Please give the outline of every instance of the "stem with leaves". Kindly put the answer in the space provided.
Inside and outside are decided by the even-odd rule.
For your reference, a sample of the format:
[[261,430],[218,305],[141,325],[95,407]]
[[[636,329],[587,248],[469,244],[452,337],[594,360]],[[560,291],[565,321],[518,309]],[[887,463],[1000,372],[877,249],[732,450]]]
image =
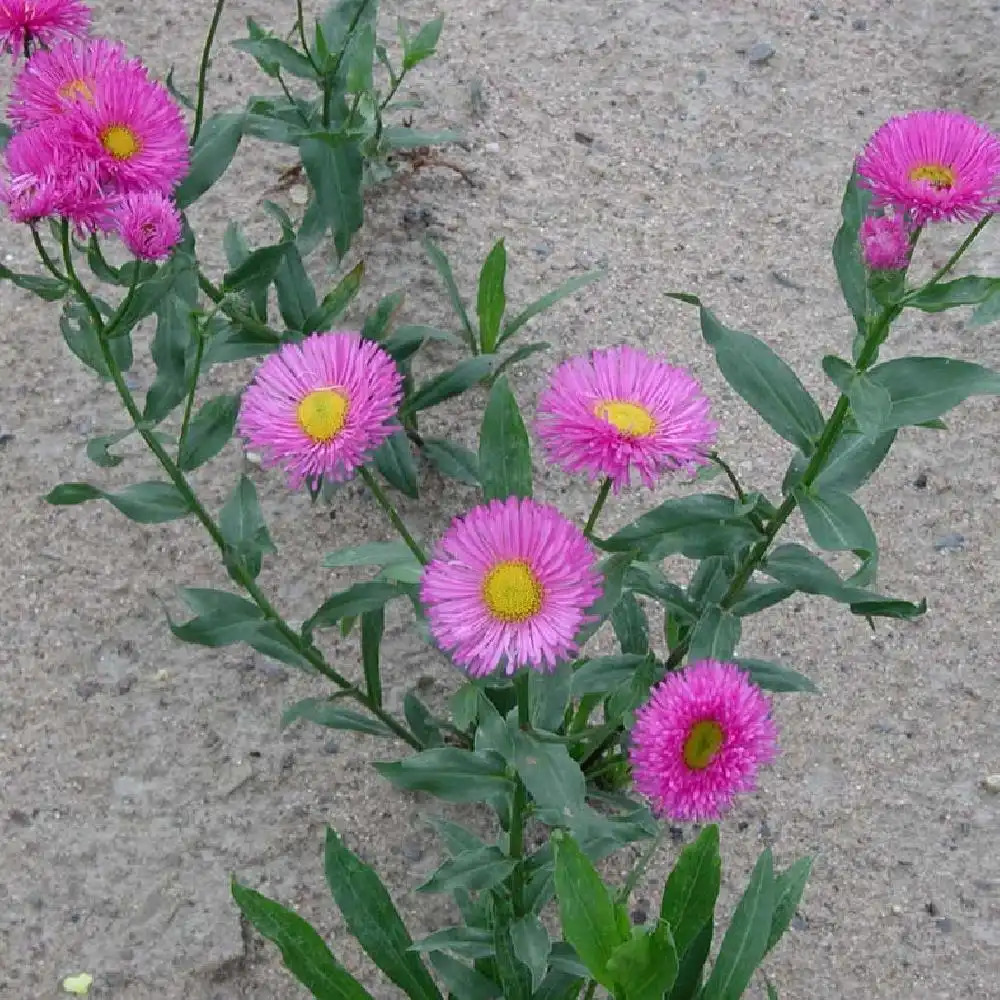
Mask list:
[[596,499],[584,528],[584,534],[588,537],[592,536],[594,527],[610,493],[613,483],[611,477],[606,477],[603,481]]
[[251,574],[238,559],[229,559],[231,548],[218,525],[202,504],[179,467],[163,447],[142,415],[112,351],[109,330],[93,298],[78,276],[73,261],[69,222],[62,221],[62,252],[67,279],[85,308],[93,324],[104,363],[121,400],[134,426],[146,445],[158,461],[190,512],[197,518],[221,553],[232,578],[248,595],[266,620],[271,623],[291,647],[319,673],[334,683],[377,718],[394,734],[415,749],[422,749],[422,743],[411,731],[386,712],[364,691],[353,684],[327,663],[318,649],[291,628],[259,587]]

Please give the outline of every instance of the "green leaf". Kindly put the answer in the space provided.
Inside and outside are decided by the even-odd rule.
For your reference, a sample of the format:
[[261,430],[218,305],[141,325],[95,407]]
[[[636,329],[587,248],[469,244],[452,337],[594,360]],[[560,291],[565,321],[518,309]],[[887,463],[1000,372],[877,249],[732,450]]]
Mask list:
[[671,297],[699,306],[702,332],[706,342],[714,348],[719,368],[729,384],[778,434],[808,454],[821,433],[825,422],[819,408],[791,368],[762,341],[752,335],[728,329],[694,296],[671,293]]
[[234,881],[231,887],[233,897],[245,917],[261,934],[279,947],[286,966],[317,1000],[372,1000],[370,994],[338,963],[316,931],[303,918],[257,892]]
[[463,925],[457,925],[439,930],[425,937],[411,945],[411,950],[422,953],[435,952],[448,952],[463,957],[475,959],[488,957],[493,955],[492,934],[486,930]]
[[[280,314],[287,328],[291,330],[303,330],[309,317],[316,311],[318,305],[315,288],[306,271],[301,253],[295,243],[288,243],[284,257],[274,276],[274,281]],[[287,239],[294,239],[294,234],[288,234]]]
[[252,18],[247,18],[247,23],[251,38],[237,40],[231,43],[233,47],[252,55],[266,75],[277,77],[276,66],[293,75],[304,79],[315,80],[318,75],[309,59],[284,41],[266,34],[256,25]]
[[519,729],[514,735],[515,763],[519,775],[536,806],[536,816],[542,822],[552,826],[565,826],[573,829],[581,819],[588,818],[589,808],[586,804],[586,780],[578,762],[571,757],[566,744],[545,742]]
[[[84,364],[104,379],[110,379],[110,372],[104,358],[98,333],[93,320],[80,302],[70,300],[64,303],[59,322],[60,330],[68,347]],[[111,340],[109,345],[117,366],[121,371],[126,371],[131,367],[133,360],[131,336],[120,336]]]
[[161,523],[185,517],[192,512],[187,501],[172,484],[152,481],[128,486],[116,493],[107,493],[85,483],[69,483],[59,485],[46,496],[46,501],[53,505],[74,505],[97,499],[105,499],[127,517],[137,522],[146,524]]
[[208,588],[182,588],[181,595],[197,617],[177,626],[168,616],[168,620],[172,633],[183,641],[214,648],[245,641],[264,623],[263,614],[257,605],[235,594]]
[[502,758],[490,752],[472,752],[449,747],[426,750],[398,762],[379,762],[375,764],[376,770],[396,786],[407,790],[428,792],[450,802],[472,802],[483,801],[508,793],[511,787]]
[[804,857],[795,862],[775,879],[775,902],[766,951],[773,949],[789,927],[799,903],[812,868],[812,858]]
[[474,486],[480,485],[478,456],[469,450],[454,442],[445,439],[424,437],[422,450],[427,458],[440,474],[466,484]]
[[476,333],[472,326],[456,282],[448,259],[444,252],[434,244],[430,238],[426,237],[423,242],[424,248],[443,281],[452,307],[461,323],[466,341],[470,349],[475,351],[477,347]]
[[982,304],[1000,289],[1000,278],[989,278],[977,276],[965,276],[948,282],[942,282],[922,288],[906,300],[905,305],[926,312],[934,313],[961,306]]
[[485,500],[505,499],[511,496],[526,498],[532,495],[532,466],[528,435],[516,401],[509,387],[506,377],[501,377],[494,384],[485,410],[480,433],[478,468]]
[[[230,271],[235,271],[250,258],[252,251],[238,222],[231,220],[226,227],[223,238],[223,245]],[[251,284],[241,289],[248,311],[251,315],[266,323],[268,307],[268,283]]]
[[409,596],[412,592],[412,586],[389,583],[375,580],[355,584],[345,590],[334,595],[322,604],[318,610],[303,624],[302,635],[307,638],[315,629],[329,627],[348,617],[355,617],[365,612],[381,608],[390,601],[401,596]]
[[315,193],[318,210],[325,226],[331,230],[338,255],[342,257],[347,253],[354,233],[358,231],[363,223],[364,209],[362,197],[363,163],[359,148],[352,142],[340,139],[331,134],[329,143],[322,138],[304,138],[299,145],[300,157],[307,176]]
[[689,642],[687,661],[691,663],[704,659],[727,661],[731,658],[741,637],[741,619],[731,612],[723,609],[718,604],[710,604],[705,610],[695,626]]
[[443,863],[416,891],[431,893],[451,892],[458,887],[471,892],[485,891],[503,882],[517,867],[518,861],[505,856],[497,846],[490,846],[466,851]]
[[224,539],[232,549],[235,556],[247,569],[254,579],[258,576],[262,566],[262,556],[276,550],[268,531],[253,482],[244,474],[220,512],[219,527]]
[[510,924],[510,936],[515,956],[530,971],[532,991],[538,991],[547,973],[552,944],[547,929],[535,915],[527,915]]
[[374,310],[367,316],[362,329],[362,335],[364,339],[381,342],[402,305],[405,297],[403,292],[397,291],[384,296],[379,302]]
[[608,962],[608,970],[619,986],[614,995],[621,1000],[661,1000],[677,978],[678,958],[669,925],[660,922],[652,931],[641,927],[633,929],[631,938],[615,950]]
[[384,566],[413,557],[407,545],[400,540],[390,542],[374,542],[336,550],[324,556],[322,566],[329,568],[364,566]]
[[606,272],[602,270],[593,270],[571,278],[530,304],[504,325],[497,343],[498,347],[510,338],[535,317],[546,311],[560,301],[586,286],[604,277]]
[[346,847],[333,829],[328,827],[326,835],[325,872],[328,885],[351,933],[378,968],[413,1000],[441,1000],[441,995],[417,954],[411,950],[412,940],[379,876]]
[[462,141],[462,133],[450,130],[441,130],[431,131],[402,126],[388,126],[383,131],[382,135],[385,146],[390,150],[404,150]]
[[85,450],[88,458],[97,465],[104,468],[111,468],[117,466],[123,461],[122,457],[111,453],[108,449],[113,445],[118,443],[130,435],[134,429],[130,429],[96,437],[88,440]]
[[710,952],[714,929],[711,917],[704,925],[694,940],[681,955],[677,976],[673,986],[664,1000],[695,1000],[701,987],[703,970]]
[[854,317],[859,332],[865,333],[868,308],[868,276],[862,255],[859,234],[861,224],[868,211],[872,193],[859,185],[856,170],[852,172],[843,196],[841,210],[842,224],[836,235],[833,246],[834,263],[844,298]]
[[302,327],[304,334],[328,330],[335,321],[340,317],[357,294],[364,276],[364,262],[360,261],[356,266],[341,279],[337,286],[326,295],[320,305],[307,317]]
[[431,407],[460,394],[482,381],[492,374],[497,359],[493,356],[487,357],[481,355],[463,360],[453,367],[442,372],[425,383],[403,403],[400,411],[401,415],[410,415]]
[[428,708],[423,704],[412,690],[405,695],[403,706],[405,721],[413,733],[424,747],[442,746],[443,741],[441,737],[440,730]]
[[443,25],[444,17],[440,16],[424,24],[413,38],[406,40],[402,67],[404,72],[409,71],[421,62],[434,55]]
[[838,388],[848,397],[854,417],[861,432],[869,438],[873,438],[883,431],[891,410],[892,401],[888,392],[865,374],[857,372],[853,366],[839,358],[827,355],[823,360],[822,365],[824,370]]
[[941,357],[906,357],[880,364],[869,371],[869,378],[888,392],[892,405],[883,429],[888,430],[931,420],[947,412],[971,396],[983,394],[1000,395],[1000,374],[977,364]]
[[494,751],[507,762],[514,761],[515,750],[512,735],[513,725],[509,725],[494,703],[480,688],[479,690],[477,712],[478,723],[474,736],[474,748],[478,751]]
[[598,657],[585,661],[574,672],[572,682],[572,694],[577,697],[587,694],[613,691],[631,679],[639,665],[645,661],[646,655],[623,654]]
[[[896,431],[889,431],[873,439],[856,432],[845,433],[837,442],[814,484],[818,490],[835,489],[851,494],[865,483],[886,457],[896,436]],[[782,493],[789,493],[806,468],[806,460],[799,452],[790,465],[782,486]]]
[[779,664],[763,660],[739,657],[734,662],[747,671],[752,681],[763,689],[773,692],[801,692],[818,693],[819,689],[815,685],[808,677]]
[[450,333],[433,327],[421,325],[401,325],[395,329],[391,335],[382,342],[383,347],[400,365],[417,352],[424,343],[430,340],[443,342],[461,347],[464,343],[461,339]]
[[507,258],[504,242],[502,238],[493,246],[482,267],[478,283],[477,312],[479,323],[480,350],[486,355],[495,351],[506,306],[505,285]]
[[729,610],[739,617],[747,617],[782,602],[794,593],[794,589],[774,582],[766,582],[750,581],[742,587],[741,597],[729,606]]
[[602,578],[602,594],[587,610],[587,617],[592,620],[581,628],[573,641],[578,648],[582,648],[586,641],[599,630],[603,623],[611,613],[621,596],[625,575],[634,557],[631,550],[614,554],[601,562],[598,568]]
[[222,177],[235,155],[243,135],[246,114],[227,112],[210,117],[204,122],[193,151],[190,169],[173,196],[178,209],[182,211],[188,208],[204,194]]
[[697,494],[692,496],[669,500],[652,509],[601,543],[601,547],[609,551],[622,551],[651,543],[660,536],[669,535],[694,536],[707,529],[729,524],[747,524],[745,514],[735,500],[720,494]]
[[487,905],[490,923],[493,929],[494,957],[493,963],[504,990],[504,1000],[531,1000],[532,991],[531,987],[532,977],[530,970],[517,956],[512,939],[511,926],[514,920],[513,905],[508,895],[495,892],[490,894]]
[[608,963],[617,949],[626,939],[619,924],[611,897],[596,870],[574,840],[564,833],[557,831],[552,836],[555,855],[555,884],[563,933],[565,938],[573,947],[593,978],[608,989],[613,990],[614,978],[608,968]]
[[828,551],[860,550],[869,554],[876,552],[877,543],[871,526],[862,508],[846,493],[830,489],[812,493],[796,488],[795,496],[806,522],[810,535],[819,547]]
[[380,646],[384,629],[384,608],[378,608],[361,613],[361,647],[363,671],[367,694],[380,708],[383,703],[383,698],[380,668]]
[[430,956],[431,963],[439,974],[451,997],[463,1000],[497,1000],[504,995],[501,987],[475,970],[441,952],[432,952]]
[[285,242],[261,247],[253,251],[235,268],[224,275],[222,288],[223,292],[230,293],[249,288],[258,289],[267,287],[273,279],[292,244]]
[[769,848],[761,854],[723,940],[714,968],[700,995],[705,1000],[739,1000],[766,953],[775,903],[775,885],[772,867],[771,852]]
[[4,265],[0,264],[0,280],[7,280],[18,287],[31,292],[45,301],[56,301],[64,297],[71,287],[65,282],[52,278],[27,274],[21,274],[13,271]]
[[570,698],[573,675],[572,665],[568,662],[562,662],[552,673],[530,671],[528,677],[529,707],[529,721],[534,728],[546,731],[556,732],[562,724]]
[[302,719],[324,727],[363,733],[369,735],[389,738],[393,736],[392,732],[376,718],[339,707],[336,702],[325,698],[305,698],[293,704],[283,712],[281,720],[282,728],[297,720]]
[[523,345],[515,350],[509,355],[505,356],[496,369],[495,375],[499,375],[531,356],[546,350],[551,346],[548,342],[539,342]]
[[394,487],[407,496],[415,499],[419,496],[416,466],[409,439],[404,431],[397,431],[384,441],[373,455],[372,460],[381,475]]
[[192,471],[216,456],[232,437],[241,401],[239,395],[220,395],[206,402],[192,419],[178,456],[178,465],[182,471]]
[[719,830],[717,825],[711,824],[704,828],[696,840],[684,848],[667,880],[661,900],[660,918],[670,926],[677,954],[682,957],[697,939],[706,925],[711,925],[721,881],[721,860],[719,852]]
[[611,623],[620,647],[623,653],[645,655],[649,650],[648,621],[633,592],[626,590],[612,611]]

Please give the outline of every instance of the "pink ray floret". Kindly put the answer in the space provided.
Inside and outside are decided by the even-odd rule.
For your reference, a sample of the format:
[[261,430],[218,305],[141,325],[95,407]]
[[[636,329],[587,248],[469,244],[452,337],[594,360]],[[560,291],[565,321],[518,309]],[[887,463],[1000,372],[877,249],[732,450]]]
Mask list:
[[64,217],[73,222],[81,233],[108,229],[111,205],[101,186],[96,165],[79,161],[73,148],[61,144],[50,130],[38,127],[17,132],[9,141],[3,152],[4,177],[0,181],[0,198],[7,206],[10,216],[14,221],[29,224],[50,216]]
[[[260,452],[265,464],[285,467],[290,487],[295,489],[307,481],[314,484],[322,478],[334,481],[348,480],[396,428],[394,420],[402,394],[402,378],[392,358],[374,342],[362,339],[357,332],[326,332],[311,335],[298,344],[286,344],[262,363],[242,397],[237,427],[251,449]],[[309,435],[298,418],[299,406],[311,393],[332,389],[346,403],[341,427],[327,440],[317,440]]]
[[180,215],[171,199],[157,192],[128,194],[114,209],[113,216],[118,233],[128,250],[139,259],[149,261],[162,260],[169,256],[181,238],[182,226]]
[[898,270],[908,267],[911,249],[911,229],[903,215],[866,216],[859,231],[863,259],[870,270]]
[[[580,529],[553,507],[527,499],[512,497],[479,506],[453,521],[423,573],[421,595],[435,641],[472,676],[487,676],[504,664],[508,675],[525,665],[540,670],[551,670],[576,652],[575,637],[583,625],[592,620],[586,611],[602,594],[602,580],[593,550]],[[490,581],[506,571],[510,590],[498,593],[510,614],[491,606]]]
[[961,113],[943,110],[924,110],[890,119],[875,132],[858,159],[857,168],[861,184],[872,191],[874,208],[892,206],[918,226],[941,221],[974,222],[996,210],[1000,193],[1000,140],[988,127]]
[[92,98],[77,101],[71,114],[62,116],[50,126],[60,134],[60,140],[77,147],[81,158],[98,164],[104,186],[120,195],[136,192],[156,191],[169,196],[187,172],[189,164],[188,138],[180,109],[163,86],[150,79],[140,79],[131,65],[106,73]]
[[94,39],[86,42],[63,42],[50,49],[36,51],[17,74],[11,89],[9,116],[16,127],[21,128],[39,124],[63,115],[82,101],[92,102],[108,80],[130,72],[138,86],[149,86],[149,78],[145,67],[137,60],[129,60],[123,45],[103,39]]
[[681,470],[691,472],[706,462],[716,434],[716,425],[709,417],[709,403],[698,382],[683,368],[675,367],[628,345],[594,351],[590,356],[571,359],[559,365],[538,402],[536,430],[549,459],[571,473],[584,473],[592,479],[609,477],[616,492],[629,485],[634,473],[651,489],[664,472]]
[[[650,700],[637,712],[630,747],[634,787],[650,801],[653,812],[664,819],[701,822],[717,819],[729,808],[735,795],[754,790],[758,769],[777,756],[777,729],[770,715],[770,701],[737,665],[702,659],[678,673],[671,673],[652,690]],[[695,767],[688,761],[694,739],[694,755],[702,758]],[[698,733],[709,733],[709,744],[698,744]]]
[[82,0],[0,0],[0,51],[10,52],[15,58],[25,55],[26,42],[49,47],[67,38],[85,36],[90,26],[91,11]]

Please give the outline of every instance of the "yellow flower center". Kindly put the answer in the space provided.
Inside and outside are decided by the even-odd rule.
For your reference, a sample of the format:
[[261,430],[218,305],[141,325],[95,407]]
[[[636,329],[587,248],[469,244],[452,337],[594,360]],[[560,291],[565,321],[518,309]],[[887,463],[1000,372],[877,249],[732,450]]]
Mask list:
[[637,404],[624,401],[609,400],[598,403],[594,409],[595,415],[613,426],[623,434],[629,437],[644,437],[652,433],[656,428],[656,423],[648,411],[643,407]]
[[317,443],[327,443],[338,435],[345,425],[349,409],[349,399],[339,391],[333,389],[325,388],[311,392],[304,397],[298,405],[296,413],[298,423],[307,436]]
[[81,79],[77,79],[68,82],[59,88],[58,92],[61,97],[66,100],[72,100],[77,97],[81,97],[90,103],[93,103],[94,94],[89,83]]
[[117,124],[108,127],[101,133],[100,140],[105,150],[114,158],[120,160],[128,160],[138,153],[142,147],[139,137],[128,126]]
[[724,740],[724,732],[717,722],[710,720],[703,720],[693,725],[683,746],[683,756],[685,764],[693,770],[703,770],[711,764],[721,747]]
[[956,181],[956,174],[951,168],[938,164],[927,164],[911,169],[909,176],[912,181],[925,181],[937,189],[951,189]]
[[483,588],[483,594],[486,605],[495,617],[506,622],[520,622],[532,617],[540,611],[542,605],[543,589],[538,579],[528,564],[522,560],[506,560],[495,565],[486,576]]

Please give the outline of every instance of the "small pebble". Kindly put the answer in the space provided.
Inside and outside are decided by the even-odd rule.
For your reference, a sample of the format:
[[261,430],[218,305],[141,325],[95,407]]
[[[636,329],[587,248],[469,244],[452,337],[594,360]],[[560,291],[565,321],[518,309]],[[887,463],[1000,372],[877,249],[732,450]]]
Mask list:
[[9,443],[14,440],[14,434],[9,432],[0,432],[0,447],[4,447]]
[[94,680],[84,680],[76,684],[75,690],[79,697],[86,701],[101,690],[101,684]]
[[324,743],[323,748],[324,753],[331,755],[337,754],[340,750],[340,745],[336,740],[331,738]]
[[859,17],[854,19],[852,23],[853,29],[857,31],[865,31],[868,27],[867,19]]
[[119,680],[118,681],[115,686],[115,692],[119,695],[124,695],[128,693],[134,685],[136,678],[134,675],[129,674]]
[[936,923],[938,929],[944,933],[951,933],[954,928],[954,924],[951,918],[945,917],[937,920]]
[[928,478],[926,472],[920,472],[913,481],[913,486],[918,489],[925,489],[928,484]]
[[1000,794],[1000,773],[990,775],[984,778],[982,784],[983,788],[988,792],[994,794]]
[[285,682],[288,678],[288,671],[281,665],[266,658],[262,657],[257,660],[256,665],[258,671],[269,679],[278,682]]
[[925,910],[927,914],[933,917],[936,917],[940,915],[940,911],[937,905],[933,901],[929,901],[929,902],[925,904]]
[[414,863],[420,861],[424,854],[424,848],[420,841],[415,837],[408,837],[401,844],[400,850],[404,858],[409,861]]
[[899,904],[893,904],[891,907],[891,912],[893,916],[899,916],[903,913],[902,908]]
[[498,154],[500,151],[500,144],[496,142],[489,142],[484,145],[484,151],[491,154]]
[[578,143],[589,146],[594,142],[594,136],[582,130],[576,130],[574,133],[574,140]]
[[962,534],[955,532],[938,537],[933,543],[934,549],[940,553],[944,553],[961,551],[965,546],[966,539]]
[[633,926],[645,924],[649,916],[645,901],[640,901],[633,909],[630,915]]
[[775,48],[769,43],[764,41],[760,41],[753,44],[749,49],[747,53],[748,60],[751,65],[761,65],[767,63],[775,54]]
[[546,259],[552,252],[552,246],[543,240],[532,247],[533,252],[542,260]]

